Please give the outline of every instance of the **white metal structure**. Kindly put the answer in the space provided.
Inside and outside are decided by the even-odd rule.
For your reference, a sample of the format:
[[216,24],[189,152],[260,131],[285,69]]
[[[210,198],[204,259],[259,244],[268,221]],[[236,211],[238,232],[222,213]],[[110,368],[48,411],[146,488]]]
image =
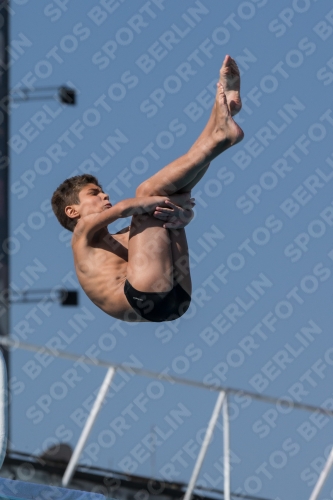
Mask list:
[[327,478],[332,468],[333,464],[333,447],[326,462],[326,463],[320,475],[313,491],[309,500],[317,500]]
[[72,455],[69,463],[64,475],[62,482],[63,486],[67,486],[71,479],[73,475],[80,456],[84,448],[86,442],[97,417],[112,381],[115,374],[115,368],[109,368],[103,382],[95,401],[85,425],[81,434],[80,438],[74,451]]
[[[117,370],[127,371],[142,376],[218,392],[218,396],[206,432],[203,442],[188,485],[184,500],[190,500],[194,490],[218,417],[222,411],[223,419],[223,440],[224,476],[224,500],[230,500],[230,438],[228,408],[228,394],[240,394],[263,402],[290,407],[292,402],[293,408],[317,413],[333,417],[333,410],[328,409],[285,399],[271,397],[248,391],[222,386],[211,385],[133,367],[127,367],[121,364],[112,363],[95,358],[80,356],[63,351],[55,350],[44,347],[11,340],[7,337],[1,337],[0,345],[36,352],[42,352],[51,356],[74,361],[78,361],[91,365],[107,368],[106,374],[88,418],[64,475],[62,482],[64,486],[68,485],[74,473],[84,447]],[[1,355],[0,362],[0,434],[1,466],[6,448],[7,434],[6,399],[7,386],[5,361]],[[325,482],[333,465],[333,448],[327,461],[309,500],[317,500]]]
[[228,401],[227,397],[226,397],[222,407],[223,417],[223,437],[224,459],[224,500],[230,500],[231,487],[230,482],[230,433],[229,422],[228,405]]
[[[183,500],[190,500],[198,477],[214,430],[216,424],[224,402],[226,399],[226,394],[224,391],[219,393],[212,415],[206,431],[206,432],[197,460],[195,464],[189,484],[185,495]],[[227,449],[227,454],[225,454],[224,459],[224,466],[228,460],[229,454]],[[228,500],[230,500],[230,488],[227,496]],[[224,485],[224,495],[225,493],[225,483]],[[230,486],[230,481],[228,481],[228,482]]]
[[0,468],[1,468],[5,457],[7,445],[8,423],[7,400],[7,373],[6,364],[2,353],[0,350]]

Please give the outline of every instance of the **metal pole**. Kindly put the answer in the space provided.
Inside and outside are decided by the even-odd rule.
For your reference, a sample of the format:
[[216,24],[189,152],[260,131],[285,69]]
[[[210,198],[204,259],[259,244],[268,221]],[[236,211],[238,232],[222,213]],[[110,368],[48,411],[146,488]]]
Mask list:
[[8,403],[8,391],[7,372],[5,360],[3,355],[0,350],[0,468],[1,468],[5,457],[7,445],[8,425],[7,405]]
[[220,392],[217,399],[210,421],[208,425],[204,439],[191,476],[184,498],[184,500],[190,500],[198,477],[213,433],[214,429],[224,401],[226,394],[225,392]]
[[224,458],[223,462],[224,470],[224,500],[230,500],[230,490],[231,486],[230,481],[230,428],[229,424],[228,403],[228,399],[226,394],[222,409],[223,417],[223,442]]
[[[6,338],[9,334],[9,305],[7,297],[7,292],[9,288],[9,272],[10,262],[9,239],[9,195],[10,191],[9,178],[9,160],[10,152],[8,147],[9,129],[8,97],[9,90],[10,58],[8,49],[9,45],[10,12],[9,0],[3,0],[1,4],[0,47],[0,102],[3,104],[1,113],[0,136],[1,165],[0,170],[0,247],[2,250],[2,259],[0,263],[0,292],[3,297],[0,306],[0,334],[1,338]],[[10,380],[10,357],[9,350],[3,347],[2,349],[7,368],[7,380]],[[7,402],[8,422],[8,444],[10,441],[10,402],[9,398]]]
[[309,500],[317,500],[327,478],[333,465],[333,448],[332,448],[327,460],[327,461],[320,475],[312,493]]
[[111,384],[116,371],[115,368],[109,368],[104,379],[87,420],[78,442],[74,450],[69,463],[67,467],[64,475],[62,479],[62,484],[65,488],[68,485],[75,471],[76,466],[83,449],[100,410],[109,388]]

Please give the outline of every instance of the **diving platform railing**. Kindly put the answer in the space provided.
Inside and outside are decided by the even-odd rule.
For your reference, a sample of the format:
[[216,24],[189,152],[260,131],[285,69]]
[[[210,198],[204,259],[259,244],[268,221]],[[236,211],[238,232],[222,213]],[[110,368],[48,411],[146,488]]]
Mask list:
[[[289,407],[292,405],[293,409],[316,412],[333,418],[333,410],[302,403],[288,399],[272,397],[249,391],[228,387],[206,384],[202,382],[195,381],[134,367],[128,367],[122,364],[109,362],[95,358],[77,355],[62,351],[12,340],[7,337],[0,337],[0,346],[47,354],[51,356],[96,366],[108,369],[83,429],[62,479],[62,485],[65,487],[69,485],[78,464],[79,459],[110,387],[117,370],[126,371],[132,374],[155,379],[217,392],[217,398],[189,483],[183,500],[190,500],[192,495],[218,419],[222,412],[223,420],[223,446],[224,500],[230,500],[231,496],[230,465],[230,437],[228,407],[228,396],[234,394],[247,396],[252,399],[272,404]],[[6,451],[8,423],[7,418],[7,381],[6,366],[0,350],[0,468],[2,465]],[[333,448],[314,488],[309,500],[317,500],[325,482],[333,466]]]

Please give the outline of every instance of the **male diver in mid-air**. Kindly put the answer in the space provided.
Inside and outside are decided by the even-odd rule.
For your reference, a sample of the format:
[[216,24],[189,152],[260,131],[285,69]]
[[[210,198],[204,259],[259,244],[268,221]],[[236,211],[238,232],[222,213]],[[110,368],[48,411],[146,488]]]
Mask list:
[[[73,232],[72,245],[75,266],[78,279],[87,296],[100,308],[112,317],[126,321],[153,322],[171,321],[183,315],[188,308],[191,300],[191,282],[187,241],[184,228],[193,217],[191,190],[203,176],[214,158],[243,139],[244,133],[231,117],[241,110],[240,85],[240,74],[236,63],[228,54],[222,63],[214,106],[206,127],[187,153],[163,168],[136,188],[136,198],[127,199],[112,205],[95,177],[86,174],[65,180],[52,195],[52,207],[61,225]],[[108,225],[120,218],[132,216],[130,227],[112,235],[108,231]]]

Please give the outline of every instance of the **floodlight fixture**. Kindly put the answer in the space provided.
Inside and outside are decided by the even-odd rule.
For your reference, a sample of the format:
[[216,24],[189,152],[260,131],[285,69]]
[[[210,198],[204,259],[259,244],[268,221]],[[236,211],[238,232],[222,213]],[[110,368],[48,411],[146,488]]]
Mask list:
[[76,92],[75,90],[68,87],[63,86],[58,88],[58,96],[61,103],[71,105],[75,105],[76,103]]

